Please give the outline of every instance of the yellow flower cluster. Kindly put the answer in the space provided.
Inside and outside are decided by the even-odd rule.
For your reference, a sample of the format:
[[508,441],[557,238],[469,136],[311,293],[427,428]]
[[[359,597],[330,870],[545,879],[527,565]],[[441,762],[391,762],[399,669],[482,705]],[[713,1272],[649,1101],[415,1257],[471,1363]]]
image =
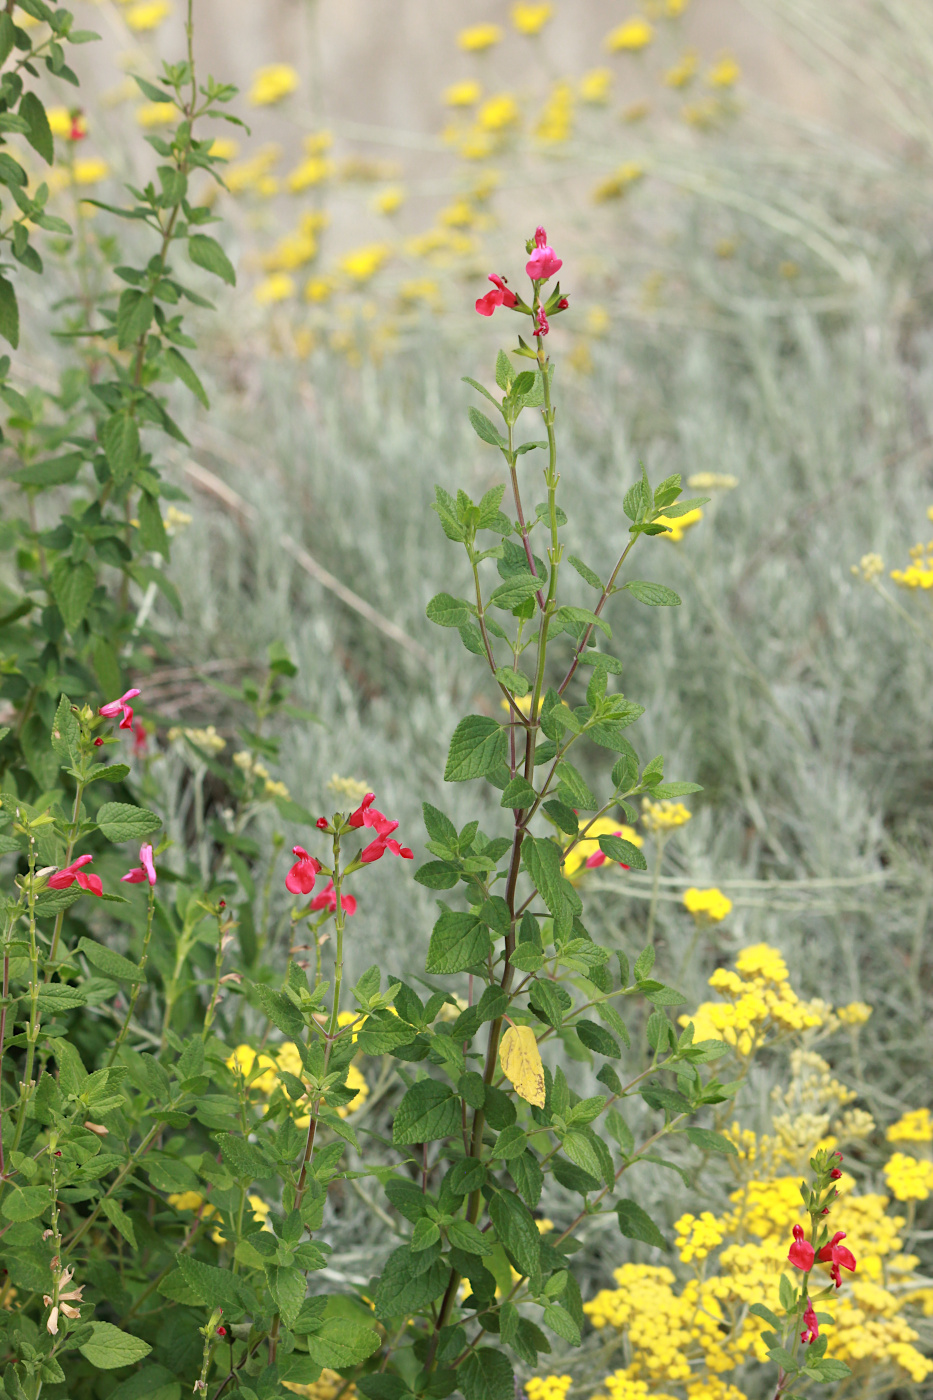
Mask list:
[[666,833],[686,824],[691,819],[692,813],[681,803],[666,799],[654,801],[645,796],[642,802],[642,824],[649,831],[656,834]]
[[463,50],[469,52],[479,52],[487,50],[500,42],[503,36],[500,26],[490,23],[472,26],[461,30],[457,37],[458,46]]
[[744,949],[736,961],[736,970],[717,969],[707,983],[725,998],[725,1002],[703,1002],[694,1015],[679,1017],[682,1026],[693,1020],[697,1039],[718,1038],[732,1045],[743,1058],[750,1056],[764,1041],[784,1032],[799,1031],[822,1026],[831,1013],[830,1007],[821,1001],[802,1002],[789,984],[787,967],[779,951],[766,944],[758,944]]
[[722,1243],[724,1237],[721,1225],[710,1211],[705,1211],[698,1217],[687,1212],[674,1223],[677,1234],[676,1244],[681,1261],[688,1264],[694,1260],[703,1260]]
[[339,1396],[341,1400],[354,1400],[357,1395],[357,1387],[337,1372],[325,1367],[317,1381],[307,1384],[283,1381],[284,1388],[307,1400],[335,1400]]
[[299,80],[297,71],[290,65],[282,63],[263,66],[254,73],[248,96],[249,103],[254,106],[266,106],[278,103],[297,89]]
[[526,1381],[524,1389],[528,1400],[564,1400],[572,1384],[572,1378],[565,1374],[560,1376],[552,1375],[541,1377],[533,1377]]
[[638,51],[650,44],[654,36],[654,31],[649,22],[640,16],[634,16],[614,29],[606,36],[605,47],[611,52]]
[[129,28],[136,32],[144,32],[154,30],[170,14],[172,7],[168,0],[139,0],[139,3],[131,5],[124,15],[125,20]]
[[854,1027],[867,1023],[872,1013],[872,1007],[862,1002],[853,1002],[844,1006],[836,1008],[836,1015],[841,1023]]
[[544,144],[559,144],[567,141],[572,134],[574,109],[574,94],[571,85],[566,82],[558,82],[554,87],[535,127],[535,135]]
[[[925,590],[933,589],[933,540],[926,545],[918,544],[910,549],[911,564],[904,570],[892,570],[890,576],[898,586],[910,590],[920,589]],[[877,558],[877,556],[865,556],[869,558]]]
[[886,1130],[886,1140],[890,1143],[910,1142],[917,1143],[933,1142],[933,1122],[929,1108],[924,1107],[906,1113]]
[[513,25],[518,32],[527,36],[533,36],[539,33],[551,17],[553,12],[553,5],[549,3],[514,3],[511,12]]
[[717,888],[701,890],[694,886],[685,891],[683,898],[684,905],[700,924],[708,924],[720,922],[731,912],[733,902]]
[[915,1158],[904,1153],[895,1153],[885,1165],[884,1173],[887,1186],[895,1198],[900,1201],[923,1201],[928,1199],[933,1189],[933,1163]]
[[621,197],[636,183],[644,177],[646,168],[638,161],[630,161],[624,163],[611,175],[597,185],[593,192],[593,198],[595,202],[600,203]]
[[884,562],[882,556],[874,552],[864,554],[857,565],[851,565],[851,573],[856,576],[860,576],[865,582],[871,582],[882,574],[884,570]]
[[197,747],[210,754],[215,754],[224,750],[226,746],[226,741],[217,731],[215,725],[209,725],[205,728],[189,728],[173,727],[169,729],[167,736],[169,741],[173,742],[182,737],[186,738]]

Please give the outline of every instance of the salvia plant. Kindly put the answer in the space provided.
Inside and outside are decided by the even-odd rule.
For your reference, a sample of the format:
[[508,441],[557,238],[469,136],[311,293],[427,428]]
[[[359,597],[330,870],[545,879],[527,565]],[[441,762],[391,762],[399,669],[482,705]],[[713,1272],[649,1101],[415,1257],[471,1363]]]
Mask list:
[[[386,855],[414,859],[372,794],[318,820],[265,781],[259,759],[277,753],[265,724],[285,704],[294,665],[274,644],[266,679],[226,693],[249,717],[234,765],[222,765],[203,730],[185,734],[200,765],[225,783],[233,804],[207,865],[169,847],[161,814],[140,804],[139,772],[108,753],[140,730],[133,709],[162,640],[150,627],[155,589],[174,605],[161,500],[174,496],[153,457],[158,433],[181,440],[163,386],[177,379],[207,405],[179,308],[206,300],[188,285],[193,266],[233,282],[208,206],[190,202],[192,175],[219,176],[202,120],[219,115],[234,91],[196,77],[189,3],[187,56],[143,92],[178,109],[172,138],[149,137],[159,163],[153,180],[108,214],[129,221],[140,263],[112,266],[112,294],[68,303],[63,336],[75,353],[57,392],[17,391],[3,363],[9,481],[23,504],[3,525],[8,562],[1,625],[8,726],[3,735],[0,853],[6,857],[0,1045],[0,1331],[5,1395],[174,1399],[185,1390],[261,1400],[313,1385],[325,1368],[372,1400],[463,1394],[466,1400],[513,1400],[517,1379],[551,1351],[579,1345],[585,1320],[573,1262],[579,1226],[597,1216],[634,1242],[664,1244],[659,1228],[626,1187],[632,1167],[674,1166],[663,1153],[675,1135],[704,1156],[736,1150],[702,1118],[736,1091],[709,1068],[729,1047],[676,1027],[669,1011],[684,999],[654,975],[651,946],[634,961],[594,940],[564,863],[594,825],[643,797],[660,804],[697,788],[665,781],[660,757],[641,763],[627,731],[644,711],[617,688],[622,664],[609,648],[611,602],[677,605],[671,589],[629,577],[631,549],[701,503],[682,500],[679,476],[651,487],[644,471],[621,502],[629,527],[608,581],[564,549],[549,320],[569,306],[553,279],[561,265],[540,228],[529,242],[525,299],[498,276],[476,310],[528,316],[529,337],[496,357],[494,389],[468,380],[496,415],[469,409],[478,437],[501,453],[504,479],[478,501],[438,486],[434,507],[446,537],[463,550],[464,597],[440,593],[427,609],[488,671],[488,712],[463,718],[451,736],[445,780],[490,783],[501,815],[490,833],[424,805],[429,860],[413,878],[446,895],[429,936],[420,991],[375,965],[347,987],[344,957],[361,878]],[[62,45],[83,40],[65,11],[22,0],[50,37],[0,12],[2,131],[55,156],[41,101],[25,84],[40,68],[72,82]],[[375,1181],[399,1240],[365,1289],[328,1292],[328,1199],[339,1181]],[[821,1223],[833,1169],[820,1158],[807,1204],[813,1218],[802,1289],[787,1284],[785,1322],[771,1314],[780,1396],[801,1377],[828,1378],[806,1284],[815,1255],[852,1267]],[[258,889],[259,849],[246,832],[269,786],[283,816],[309,827],[284,882],[293,903],[287,964],[272,947],[269,879]],[[25,168],[3,151],[0,178],[18,211],[4,235],[28,275],[43,275],[34,229],[69,239],[71,231],[43,215],[44,185],[28,198]],[[561,1067],[562,1038],[572,1035],[599,1064],[599,1092],[581,1098]],[[568,1227],[543,1233],[535,1213],[549,1180],[579,1201]],[[642,853],[622,834],[600,834],[587,861],[645,868]],[[16,291],[10,266],[0,280],[0,329],[16,347]],[[594,792],[574,760],[589,745],[607,756],[608,775]],[[591,608],[564,601],[565,562],[594,594]],[[543,459],[545,499],[529,511],[520,483]],[[625,1109],[637,1095],[652,1123],[637,1139]],[[123,895],[103,885],[124,847]],[[545,437],[519,441],[519,421],[527,411]],[[353,1118],[373,1084],[368,1124]]]

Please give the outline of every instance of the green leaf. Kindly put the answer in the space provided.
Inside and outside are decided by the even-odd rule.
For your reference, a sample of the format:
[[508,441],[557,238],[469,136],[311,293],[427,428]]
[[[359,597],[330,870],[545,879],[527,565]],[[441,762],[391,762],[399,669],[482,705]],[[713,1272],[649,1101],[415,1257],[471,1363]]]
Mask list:
[[563,606],[556,611],[555,621],[561,624],[574,623],[581,623],[598,627],[611,640],[612,633],[608,624],[593,612],[584,608],[573,606]]
[[222,1131],[215,1136],[224,1161],[234,1176],[247,1185],[255,1179],[260,1179],[274,1175],[274,1166],[266,1155],[256,1146],[243,1139]]
[[498,1240],[523,1275],[531,1276],[540,1273],[540,1235],[531,1213],[517,1195],[511,1192],[499,1191],[494,1194],[489,1203],[489,1213],[495,1227]]
[[460,1132],[460,1101],[449,1086],[429,1078],[417,1082],[406,1092],[397,1109],[393,1125],[393,1145],[400,1146],[439,1140]]
[[844,1379],[851,1374],[851,1370],[844,1362],[831,1358],[821,1358],[811,1362],[810,1367],[819,1373],[819,1378],[823,1381],[835,1381]]
[[232,264],[220,245],[214,238],[202,234],[190,235],[188,242],[188,254],[193,263],[218,277],[229,285],[236,286],[236,274]]
[[254,983],[253,988],[262,1011],[270,1021],[288,1037],[296,1039],[303,1035],[305,1027],[304,1019],[292,1001],[282,993],[261,983]]
[[497,354],[495,373],[496,384],[504,392],[508,392],[511,383],[515,377],[515,370],[506,352],[500,348]]
[[543,580],[529,573],[516,574],[497,587],[489,597],[488,605],[511,611],[531,599],[542,586]]
[[714,1131],[699,1127],[689,1126],[685,1130],[686,1135],[691,1143],[706,1152],[712,1152],[724,1155],[738,1155],[736,1146],[724,1136]]
[[93,1321],[89,1324],[93,1329],[93,1336],[79,1347],[81,1354],[98,1370],[110,1370],[134,1364],[150,1354],[152,1347],[140,1338],[130,1334],[109,1323]]
[[143,980],[145,975],[136,964],[106,946],[96,942],[83,935],[79,940],[78,947],[85,955],[90,963],[105,976],[113,980],[137,983]]
[[127,288],[121,295],[118,307],[116,324],[119,349],[127,349],[134,345],[148,330],[154,314],[154,302],[152,297],[135,288]]
[[598,838],[600,850],[612,860],[617,861],[636,869],[647,870],[647,862],[642,852],[629,841],[616,835],[603,835]]
[[349,1319],[338,1317],[325,1318],[322,1327],[308,1337],[309,1354],[316,1363],[334,1369],[347,1368],[360,1364],[376,1351],[382,1342],[379,1334],[372,1328]]
[[471,406],[468,410],[468,415],[470,422],[478,436],[485,442],[496,447],[507,448],[507,441],[497,430],[491,421],[477,409]]
[[14,46],[16,30],[10,14],[5,10],[0,13],[0,66],[5,64]]
[[468,606],[464,601],[446,593],[440,593],[432,598],[427,605],[426,612],[428,619],[440,626],[458,628],[471,620],[471,614]]
[[80,734],[78,722],[72,710],[71,702],[67,695],[62,694],[56,711],[51,733],[51,743],[54,750],[62,759],[74,762],[78,753]]
[[676,606],[681,604],[681,599],[674,591],[659,583],[635,580],[630,580],[621,586],[621,590],[628,590],[639,601],[650,606]]
[[459,878],[459,866],[447,862],[438,860],[429,862],[419,867],[414,876],[416,882],[428,888],[434,889],[445,890],[455,887]]
[[599,1054],[611,1058],[619,1058],[621,1053],[619,1046],[612,1035],[597,1024],[587,1020],[573,1022],[573,1026],[585,1047]]
[[127,776],[130,770],[129,765],[120,763],[109,765],[101,765],[92,770],[86,781],[85,787],[92,783],[102,780],[114,783],[119,783]]
[[210,406],[208,396],[200,379],[190,364],[175,347],[168,347],[165,351],[165,358],[168,365],[183,384],[190,390],[207,410]]
[[19,339],[19,311],[15,291],[12,283],[4,276],[0,276],[0,333],[14,349],[18,347]]
[[603,1176],[603,1164],[593,1144],[586,1133],[572,1128],[563,1137],[562,1148],[568,1158],[576,1165],[591,1176],[600,1181]]
[[508,666],[499,666],[495,672],[495,679],[502,685],[519,697],[523,697],[530,691],[532,683],[524,673]]
[[560,782],[568,791],[573,800],[574,805],[583,810],[596,810],[598,803],[582,776],[574,766],[565,760],[557,763],[556,774]]
[[119,485],[127,478],[139,458],[140,446],[139,430],[135,419],[128,412],[114,413],[104,425],[102,437],[105,454],[115,481]]
[[530,807],[536,800],[538,795],[534,787],[520,774],[508,782],[503,792],[499,805],[504,808],[517,809]]
[[631,1199],[626,1198],[617,1202],[616,1209],[621,1233],[628,1238],[638,1240],[659,1248],[669,1249],[669,1244],[649,1215]]
[[156,552],[168,559],[169,546],[158,500],[144,491],[140,496],[138,506],[139,530],[139,539],[144,549]]
[[37,1003],[40,1010],[54,1015],[86,1004],[86,994],[80,989],[59,983],[42,986],[38,992]]
[[556,1304],[550,1304],[545,1307],[543,1317],[544,1324],[557,1335],[574,1346],[579,1346],[581,1342],[580,1332],[575,1321],[564,1308]]
[[291,1327],[297,1319],[307,1292],[307,1284],[304,1275],[297,1267],[269,1265],[266,1270],[270,1291],[286,1325]]
[[159,830],[163,822],[154,812],[128,804],[112,802],[104,804],[97,812],[97,823],[102,834],[112,843],[120,843],[131,840],[141,840]]
[[486,716],[469,715],[459,722],[452,737],[444,775],[445,781],[452,782],[465,781],[480,777],[505,763],[507,744],[505,732],[497,721]]
[[691,498],[666,507],[665,507],[662,513],[668,519],[675,519],[691,511],[696,508],[708,503],[711,498]]
[[133,1224],[118,1202],[111,1197],[104,1197],[101,1202],[101,1206],[106,1216],[134,1251],[138,1249]]
[[456,1372],[458,1383],[465,1400],[515,1400],[515,1382],[512,1368],[504,1352],[488,1347],[481,1347],[467,1356]]
[[463,971],[484,961],[492,946],[488,928],[474,913],[454,911],[441,904],[442,912],[432,931],[427,958],[426,971],[432,974],[447,974]]
[[48,165],[52,165],[54,161],[54,146],[53,137],[45,109],[41,101],[33,91],[27,91],[21,99],[18,110],[19,114],[27,123],[26,139]]
[[530,876],[549,911],[555,916],[562,910],[564,903],[564,893],[561,881],[561,849],[550,840],[526,836],[522,846],[522,859]]
[[770,1326],[779,1331],[781,1327],[781,1321],[774,1313],[763,1304],[759,1303],[754,1303],[749,1307],[749,1312],[767,1322]]
[[493,1246],[485,1234],[474,1225],[462,1219],[453,1219],[446,1228],[446,1232],[451,1245],[464,1251],[469,1254],[483,1257],[492,1253]]
[[10,1221],[26,1221],[39,1217],[45,1209],[52,1205],[49,1187],[34,1187],[18,1188],[14,1187],[3,1201],[2,1215]]
[[653,798],[675,798],[703,790],[701,785],[688,782],[670,782],[653,785],[652,794]]
[[67,629],[72,633],[79,627],[84,618],[97,582],[94,570],[87,562],[74,563],[68,558],[60,558],[52,569],[52,591]]
[[586,582],[595,589],[601,593],[603,589],[603,585],[598,575],[577,557],[573,556],[568,556],[568,561]]

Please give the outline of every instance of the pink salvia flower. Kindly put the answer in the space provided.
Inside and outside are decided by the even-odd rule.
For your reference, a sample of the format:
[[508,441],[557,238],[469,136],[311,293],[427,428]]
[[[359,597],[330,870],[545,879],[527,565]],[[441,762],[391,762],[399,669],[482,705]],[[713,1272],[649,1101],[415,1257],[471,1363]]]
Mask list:
[[360,806],[348,819],[350,826],[357,828],[365,826],[375,830],[376,838],[361,853],[359,858],[362,863],[371,863],[380,859],[387,849],[404,859],[413,859],[413,853],[409,848],[401,847],[397,840],[392,839],[392,833],[398,828],[398,822],[390,820],[382,813],[373,807],[374,794],[367,793]]
[[155,886],[157,878],[153,860],[153,846],[147,843],[141,846],[139,854],[141,864],[122,877],[122,882],[137,883],[148,881],[150,886]]
[[122,717],[119,727],[123,729],[131,729],[133,724],[133,710],[129,702],[141,693],[138,688],[132,688],[117,699],[107,703],[99,709],[99,713],[105,717],[112,718],[121,713]]
[[287,888],[291,893],[305,895],[310,893],[314,886],[317,873],[322,869],[321,863],[314,858],[303,848],[295,845],[293,852],[298,858],[286,877],[285,883]]
[[495,284],[495,289],[487,293],[476,301],[475,306],[476,311],[483,316],[490,317],[498,306],[503,305],[507,308],[513,308],[517,303],[517,297],[506,285],[504,280],[495,274],[490,274],[488,279]]
[[815,1257],[813,1246],[804,1237],[804,1231],[800,1225],[794,1225],[793,1230],[794,1242],[790,1248],[788,1257],[790,1264],[804,1272],[808,1272],[812,1269]]
[[539,308],[537,314],[534,327],[536,335],[547,335],[549,332],[549,324],[543,308]]
[[547,236],[543,227],[539,226],[536,230],[535,237],[535,249],[526,265],[526,273],[533,281],[547,281],[562,267],[562,260],[555,255],[552,248],[547,244]]
[[103,894],[101,878],[93,874],[85,874],[81,868],[93,860],[93,856],[88,853],[79,857],[68,866],[59,870],[49,877],[48,886],[52,889],[68,889],[75,882],[84,890],[99,897]]
[[[332,879],[324,888],[311,902],[309,908],[314,911],[325,909],[332,913],[336,913],[337,905],[336,891]],[[347,916],[355,915],[357,908],[357,900],[351,895],[341,893],[341,905],[344,912]]]
[[830,1274],[837,1289],[841,1286],[840,1266],[852,1272],[856,1271],[856,1259],[849,1249],[838,1242],[846,1237],[845,1232],[836,1232],[828,1244],[821,1249],[817,1257],[822,1262],[831,1264]]
[[811,1344],[817,1340],[819,1335],[819,1329],[818,1320],[810,1300],[808,1298],[806,1308],[803,1316],[804,1328],[800,1335],[802,1343]]

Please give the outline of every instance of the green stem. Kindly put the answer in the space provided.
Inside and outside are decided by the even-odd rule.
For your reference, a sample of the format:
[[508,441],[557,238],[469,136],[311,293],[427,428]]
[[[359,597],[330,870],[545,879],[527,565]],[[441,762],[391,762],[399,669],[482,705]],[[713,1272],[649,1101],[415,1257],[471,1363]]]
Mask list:
[[[78,831],[81,806],[85,784],[80,778],[76,783],[76,787],[72,818],[70,826],[63,866],[67,867],[71,862]],[[56,918],[44,980],[48,984],[55,969],[55,961],[64,919],[64,909],[61,909]]]
[[[107,1067],[112,1065],[128,1031],[140,992],[145,980],[143,975],[140,980],[132,984],[129,1005],[119,1033],[106,1062]],[[148,958],[148,950],[152,931],[155,902],[155,889],[151,885],[149,891],[146,929],[139,966],[140,973],[144,975]]]

